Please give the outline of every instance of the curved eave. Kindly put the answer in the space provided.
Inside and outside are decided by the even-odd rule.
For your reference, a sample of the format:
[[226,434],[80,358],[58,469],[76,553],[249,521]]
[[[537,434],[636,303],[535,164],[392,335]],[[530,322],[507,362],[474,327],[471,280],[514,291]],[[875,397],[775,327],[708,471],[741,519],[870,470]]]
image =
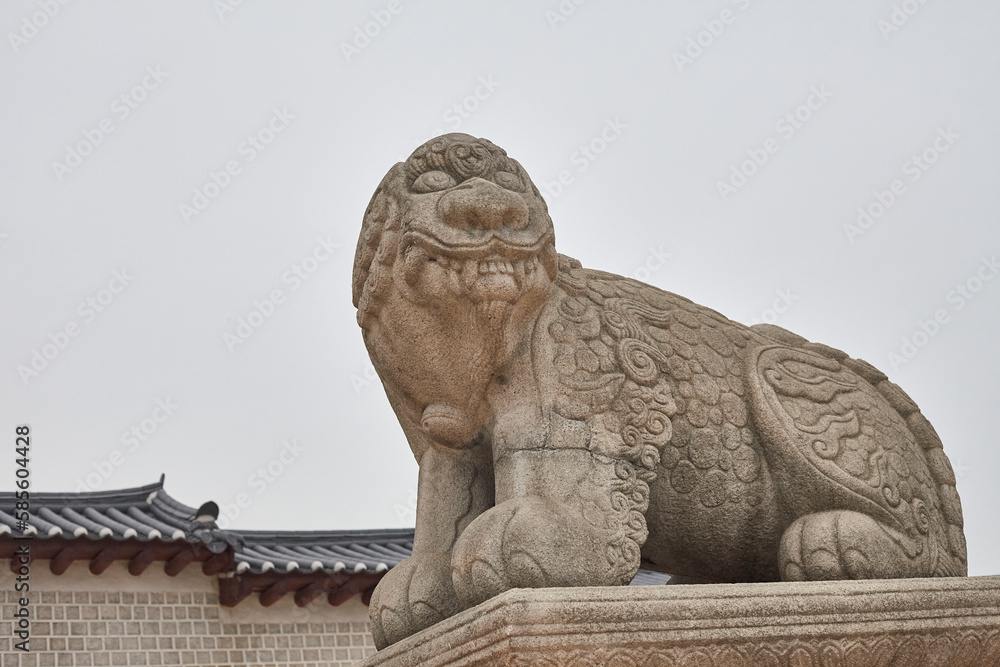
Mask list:
[[367,605],[375,587],[385,573],[358,573],[354,574],[317,572],[299,572],[285,573],[271,571],[264,573],[249,573],[219,578],[220,602],[223,606],[232,607],[254,594],[258,596],[261,606],[269,607],[286,595],[292,595],[297,606],[304,607],[320,596],[325,596],[328,604],[335,606],[340,605],[355,595],[360,595],[363,603]]
[[0,536],[0,558],[9,558],[11,571],[17,573],[21,563],[20,549],[29,544],[30,562],[48,561],[49,570],[56,575],[62,575],[74,561],[87,561],[90,572],[96,575],[103,573],[114,561],[128,561],[128,571],[134,575],[142,574],[152,563],[163,562],[165,572],[171,576],[177,576],[190,563],[201,563],[203,574],[213,575],[233,568],[234,554],[232,548],[216,553],[203,543],[184,540],[125,540],[112,537],[94,538],[54,536],[44,539],[21,539],[11,536]]

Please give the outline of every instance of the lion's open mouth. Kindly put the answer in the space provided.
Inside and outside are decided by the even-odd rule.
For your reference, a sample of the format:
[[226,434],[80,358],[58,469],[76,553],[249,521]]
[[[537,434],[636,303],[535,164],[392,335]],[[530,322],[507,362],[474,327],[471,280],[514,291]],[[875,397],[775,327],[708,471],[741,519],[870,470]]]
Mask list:
[[429,256],[438,258],[446,257],[463,262],[467,260],[479,260],[509,262],[525,261],[539,256],[546,247],[552,247],[553,239],[551,232],[518,244],[512,238],[504,238],[493,232],[487,232],[484,238],[470,238],[467,243],[443,240],[424,231],[411,230],[405,234],[404,245],[409,246],[419,246]]
[[456,248],[446,247],[439,241],[420,234],[410,234],[404,252],[405,274],[409,283],[414,284],[434,265],[445,273],[443,277],[452,290],[463,292],[475,301],[515,301],[539,281],[539,269],[543,269],[549,280],[554,279],[556,268],[550,235],[529,246],[517,246],[494,238],[485,243]]
[[541,267],[541,259],[536,255],[526,260],[506,261],[503,257],[493,256],[480,260],[463,260],[456,258],[449,258],[445,256],[436,257],[430,256],[427,261],[438,262],[445,270],[463,272],[467,271],[479,275],[504,274],[513,276],[517,279],[521,279]]

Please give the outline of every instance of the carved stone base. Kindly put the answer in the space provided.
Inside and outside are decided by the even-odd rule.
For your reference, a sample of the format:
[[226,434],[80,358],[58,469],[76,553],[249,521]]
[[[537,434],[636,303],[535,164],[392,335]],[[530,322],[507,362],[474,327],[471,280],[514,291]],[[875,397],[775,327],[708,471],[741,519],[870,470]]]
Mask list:
[[458,666],[517,667],[536,665],[547,667],[814,667],[1000,665],[1000,576],[983,577],[823,582],[512,590],[393,645],[358,664],[362,667]]

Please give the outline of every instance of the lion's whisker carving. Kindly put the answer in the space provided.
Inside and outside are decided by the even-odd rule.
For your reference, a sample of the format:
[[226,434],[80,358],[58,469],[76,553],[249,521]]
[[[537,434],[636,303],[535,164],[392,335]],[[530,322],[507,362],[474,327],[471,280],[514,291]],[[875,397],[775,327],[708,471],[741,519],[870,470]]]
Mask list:
[[387,573],[371,599],[371,618],[376,643],[380,648],[513,587],[627,585],[641,565],[689,580],[715,582],[952,576],[967,573],[962,513],[952,470],[936,433],[907,395],[870,364],[770,325],[744,326],[689,300],[627,278],[588,269],[555,251],[553,227],[545,203],[521,166],[491,141],[450,133],[426,143],[386,174],[366,212],[354,266],[353,296],[369,353],[421,470],[414,554]]

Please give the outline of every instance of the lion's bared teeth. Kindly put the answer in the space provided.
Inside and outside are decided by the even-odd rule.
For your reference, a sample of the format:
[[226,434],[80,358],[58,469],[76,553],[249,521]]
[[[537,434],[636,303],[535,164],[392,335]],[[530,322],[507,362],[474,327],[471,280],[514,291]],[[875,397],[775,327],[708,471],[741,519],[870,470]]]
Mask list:
[[[463,285],[468,289],[472,288],[480,277],[490,275],[507,275],[512,277],[519,289],[527,276],[533,274],[541,265],[541,259],[537,256],[515,261],[508,261],[495,254],[483,259],[462,259],[441,255],[434,258],[438,265],[450,273],[459,284]],[[425,259],[431,256],[424,251],[415,253],[407,259],[416,264],[418,256]]]
[[428,253],[418,246],[413,245],[406,250],[404,258],[404,277],[408,284],[415,284],[424,268],[429,258]]
[[484,272],[482,264],[473,259],[469,259],[464,262],[461,275],[465,288],[470,289],[474,286],[478,278],[479,274]]

